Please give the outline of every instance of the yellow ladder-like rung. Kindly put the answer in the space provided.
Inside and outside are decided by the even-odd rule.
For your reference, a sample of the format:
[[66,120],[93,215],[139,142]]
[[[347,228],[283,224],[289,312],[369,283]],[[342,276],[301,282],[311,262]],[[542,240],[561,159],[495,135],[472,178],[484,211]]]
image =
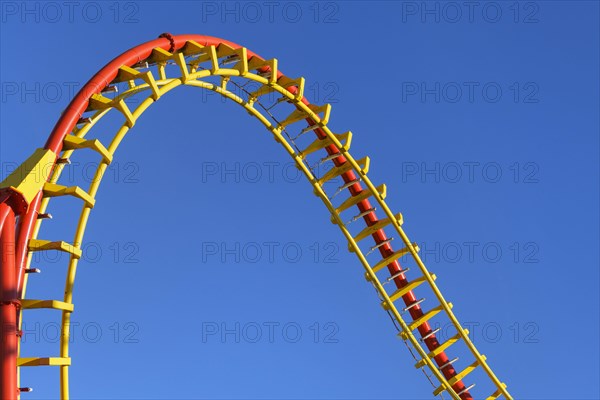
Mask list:
[[[502,389],[498,389],[497,391],[492,394],[492,395],[487,397],[486,400],[495,400],[499,398],[503,393],[503,391]],[[501,383],[502,386],[504,389],[508,386],[504,383]]]
[[206,46],[202,48],[201,54],[195,59],[191,63],[192,68],[195,69],[202,63],[209,61],[211,62],[211,66],[210,70],[212,74],[216,73],[219,69],[218,57],[216,48],[213,44],[209,46]]
[[245,75],[248,71],[248,64],[247,49],[243,47],[235,48],[229,46],[226,44],[222,43],[216,48],[217,58],[228,57],[236,56],[236,63],[232,69],[239,71],[241,75]]
[[270,69],[270,75],[268,79],[269,84],[276,84],[278,77],[278,60],[276,59],[265,60],[255,55],[249,60],[248,64],[249,70],[258,70],[267,67]]
[[[339,166],[335,166],[329,170],[326,174],[317,181],[318,185],[323,185],[324,183],[352,170],[353,168],[349,162],[346,162]],[[367,174],[369,170],[370,164],[370,157],[365,157],[361,159],[356,161],[360,168],[360,171],[356,171],[362,174]]]
[[272,82],[270,80],[269,84],[261,86],[260,88],[253,92],[249,94],[249,98],[256,99],[261,96],[267,95],[276,91],[274,83],[286,89],[291,86],[295,86],[299,89],[295,95],[296,100],[300,100],[302,97],[298,97],[298,94],[302,95],[304,91],[305,79],[302,77],[295,79],[291,79],[285,76],[281,76],[279,79]]
[[163,63],[171,59],[173,59],[173,53],[167,51],[159,47],[153,49],[150,56],[148,57],[147,61],[150,63]]
[[[286,127],[294,123],[304,120],[308,118],[313,118],[320,126],[324,126],[328,123],[331,111],[331,105],[327,104],[320,106],[310,104],[308,107],[316,117],[316,118],[312,116],[307,112],[305,110],[299,109],[294,110],[290,115],[280,122],[280,127]],[[324,116],[320,117],[321,112]]]
[[[405,255],[410,253],[409,247],[405,247],[395,252],[389,256],[385,258],[379,262],[372,268],[375,273],[379,271],[386,266],[404,256]],[[417,244],[413,242],[412,246],[415,250],[417,252],[420,250]]]
[[76,259],[80,258],[82,254],[82,250],[78,247],[63,241],[53,241],[34,239],[30,239],[28,245],[28,251],[39,251],[56,250],[72,254]]
[[[474,362],[468,366],[462,371],[450,379],[449,378],[448,383],[452,386],[458,382],[463,379],[480,365],[479,359]],[[439,386],[433,391],[434,396],[438,396],[441,393],[446,390],[443,386]],[[487,358],[483,355],[480,356],[484,362]]]
[[[432,309],[421,317],[414,321],[409,325],[409,329],[412,331],[416,329],[419,326],[428,321],[443,310],[442,304]],[[448,303],[448,307],[452,309],[452,303]],[[435,274],[431,274],[433,280]]]
[[73,186],[69,187],[57,184],[46,182],[43,187],[43,191],[44,197],[53,197],[70,195],[78,198],[84,201],[89,207],[93,207],[95,203],[95,199],[91,196],[83,189],[77,186]]
[[109,164],[112,162],[112,155],[101,142],[97,139],[86,139],[71,135],[67,135],[63,141],[63,145],[62,150],[75,150],[87,148],[95,151],[101,155],[106,163]]
[[[326,137],[322,139],[318,138],[313,142],[305,149],[300,154],[301,158],[303,159],[308,155],[313,153],[326,147],[334,144],[332,138]],[[349,131],[343,134],[339,134],[334,135],[342,145],[342,149],[339,151],[348,151],[350,147],[352,139],[352,133],[353,132]]]
[[88,107],[85,111],[101,111],[109,109],[114,108],[121,112],[125,117],[127,121],[128,126],[132,128],[135,123],[135,119],[129,108],[123,99],[119,99],[113,100],[99,94],[93,94],[90,98],[89,102]]
[[117,76],[113,81],[113,83],[116,83],[128,81],[133,81],[137,79],[140,79],[149,85],[153,93],[152,98],[156,101],[160,96],[160,91],[157,84],[151,71],[141,72],[135,69],[128,66],[120,66]]
[[53,309],[71,312],[74,310],[74,305],[71,303],[67,303],[62,301],[54,300],[45,300],[25,299],[21,299],[21,305],[23,309]]
[[17,360],[17,366],[21,367],[38,366],[71,366],[71,357],[29,357],[23,358],[19,357]]
[[204,51],[205,46],[200,44],[193,40],[189,40],[185,44],[180,51],[184,54],[187,55],[193,55],[201,53],[205,52]]
[[[375,195],[368,189],[363,189],[358,195],[352,196],[347,199],[335,210],[338,214],[366,199],[369,197]],[[377,194],[381,200],[385,200],[387,192],[387,188],[384,183],[376,188]]]
[[[355,241],[358,242],[373,234],[374,233],[392,223],[392,221],[389,217],[378,221],[374,224],[365,228],[356,236],[354,238]],[[401,213],[397,213],[394,217],[400,226],[403,222],[403,217]]]
[[291,87],[296,87],[297,89],[295,96],[296,100],[300,101],[303,97],[305,85],[305,78],[301,77],[293,79],[286,76],[282,76],[277,80],[277,84],[287,90]]
[[[460,333],[457,334],[450,338],[445,342],[437,347],[426,356],[432,359],[447,349],[452,345],[461,339]],[[425,360],[420,360],[414,366],[418,369],[423,367],[427,364]],[[467,336],[469,333],[468,329],[462,329]]]
[[[394,302],[411,291],[425,282],[427,278],[423,277],[416,278],[416,279],[412,281],[407,283],[406,285],[401,288],[397,289],[393,294],[389,296],[391,302]],[[382,305],[386,310],[391,308],[389,304],[383,300]],[[432,279],[436,279],[435,274],[432,274]]]

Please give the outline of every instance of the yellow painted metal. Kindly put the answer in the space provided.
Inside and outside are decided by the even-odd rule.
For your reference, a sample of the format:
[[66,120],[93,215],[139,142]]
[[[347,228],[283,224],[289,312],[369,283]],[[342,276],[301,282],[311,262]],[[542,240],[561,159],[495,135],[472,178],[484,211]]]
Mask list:
[[[322,185],[326,182],[331,180],[343,174],[352,170],[353,166],[347,163],[331,168],[325,175],[318,180],[318,184]],[[365,157],[362,159],[357,161],[358,168],[354,170],[365,175],[368,171],[370,166],[370,157]]]
[[[317,139],[301,152],[301,157],[305,158],[306,156],[333,144],[328,138],[321,139],[317,138]],[[348,151],[350,147],[352,139],[352,132],[348,131],[348,132],[336,136],[340,142],[344,143],[343,149],[339,149],[344,151]]]
[[[78,137],[84,137],[97,121],[111,110],[116,109],[125,115],[126,121],[116,134],[107,150],[112,155],[140,115],[162,95],[183,84],[213,91],[240,105],[251,115],[258,119],[273,135],[274,139],[282,145],[308,179],[317,195],[326,206],[348,242],[350,250],[355,253],[365,269],[366,274],[401,329],[401,337],[409,342],[421,359],[422,366],[428,368],[440,385],[453,399],[461,400],[438,369],[431,358],[413,332],[419,325],[443,311],[450,321],[458,330],[460,339],[464,341],[476,361],[484,370],[498,390],[495,394],[511,399],[504,384],[499,381],[472,343],[451,310],[451,303],[446,302],[434,282],[435,275],[429,273],[417,253],[418,247],[411,243],[402,229],[402,214],[394,215],[384,201],[385,197],[385,184],[376,188],[367,177],[369,159],[355,160],[341,142],[345,139],[332,133],[327,126],[331,109],[330,105],[318,106],[304,104],[297,95],[287,90],[292,80],[277,78],[278,64],[276,59],[268,61],[255,56],[248,60],[247,67],[238,61],[234,68],[222,68],[219,64],[219,58],[233,49],[219,46],[218,53],[216,46],[205,46],[189,41],[180,53],[196,58],[188,60],[191,67],[186,73],[181,67],[185,59],[177,53],[173,54],[160,50],[153,52],[161,80],[155,81],[150,71],[142,73],[128,67],[122,67],[117,78],[130,82],[130,89],[111,100],[99,95],[94,95],[89,108],[97,111],[91,122],[73,133]],[[428,283],[440,304],[417,321],[405,322],[357,243],[379,229],[389,225],[393,226],[421,271],[423,281]],[[328,142],[339,148],[347,161],[340,168],[356,171],[366,187],[359,195],[349,198],[336,209],[322,187],[323,182],[316,178],[302,156],[287,140],[283,132],[285,128],[306,118],[313,120],[326,133]],[[261,85],[259,89],[266,93],[277,92],[296,106],[296,110],[281,122],[273,121],[254,107],[256,99],[251,96],[246,100],[227,90],[227,81],[234,76],[242,76]],[[37,222],[29,245],[31,251],[55,249],[70,252],[71,256],[66,279],[64,303],[72,304],[73,288],[83,235],[91,210],[90,204],[84,203],[77,226],[73,243],[41,241],[36,239],[42,219]],[[338,214],[367,197],[372,196],[386,216],[374,226],[365,228],[355,239]],[[63,309],[60,358],[54,359],[67,361],[51,361],[37,365],[59,365],[61,370],[61,398],[68,399],[69,331],[71,313]],[[108,164],[103,158],[87,193],[94,198]],[[125,98],[147,90],[151,93],[132,113],[124,102]],[[170,58],[179,63],[182,76],[167,79],[165,65]],[[63,169],[62,164],[53,169],[50,183],[56,183]],[[219,76],[223,79],[220,86],[201,80],[211,76]],[[270,67],[272,74],[258,73],[259,68]],[[45,210],[50,199],[44,197],[40,210]],[[28,365],[38,359],[20,359],[31,360],[19,365]],[[246,50],[237,49],[235,54],[244,55]],[[73,150],[66,149],[64,157],[68,157]],[[340,175],[335,172],[329,171],[333,176],[327,180]],[[205,63],[210,64],[205,68],[199,68]],[[279,82],[289,85],[284,88]],[[28,265],[32,259],[29,253]],[[137,84],[140,79],[143,83]]]
[[[404,287],[399,288],[389,297],[392,302],[398,301],[397,300],[422,284],[427,280],[423,277],[419,277],[403,286]],[[388,302],[382,302],[382,306],[386,309],[390,308]]]
[[187,56],[192,55],[198,54],[204,52],[204,50],[205,46],[198,43],[192,40],[191,40],[187,42],[181,50],[182,53]]
[[50,175],[56,156],[52,151],[43,149],[36,149],[35,152],[14,171],[0,184],[0,188],[9,188],[21,194],[28,204],[29,204],[39,192]]
[[389,225],[395,221],[399,221],[399,223],[403,223],[402,222],[403,217],[401,213],[397,213],[394,217],[381,219],[374,224],[370,226],[365,227],[359,234],[354,237],[355,242],[359,242],[370,236],[379,230],[384,228]]
[[[414,331],[418,327],[424,323],[429,321],[432,318],[443,310],[443,305],[438,305],[440,306],[435,307],[423,315],[419,318],[409,323],[408,327],[410,331]],[[401,332],[400,334],[403,339],[405,339],[407,335],[406,332]],[[449,308],[452,308],[452,303],[448,303]]]
[[377,193],[381,200],[385,199],[387,192],[387,188],[384,183],[376,188],[376,192],[371,192],[368,188],[362,190],[359,194],[350,197],[337,207],[334,211],[338,214],[346,210],[364,200]]
[[490,396],[487,397],[486,400],[495,400],[499,398],[500,396],[504,395],[503,390],[504,388],[505,390],[507,386],[505,383],[501,383],[501,387]]
[[43,358],[31,357],[23,358],[19,357],[17,360],[17,367],[42,366],[67,366],[71,365],[71,358],[49,357]]
[[[300,108],[293,111],[290,115],[280,122],[280,127],[286,127],[290,125],[304,120],[308,118],[315,120],[320,126],[324,126],[328,123],[331,111],[331,104],[326,104],[321,106],[311,105],[313,104],[307,106],[309,110],[304,109]],[[339,147],[344,147],[340,142]],[[321,117],[320,114],[324,114]]]
[[54,309],[66,311],[71,312],[74,310],[74,304],[66,303],[62,301],[54,300],[45,300],[25,299],[21,299],[21,305],[23,309]]
[[28,250],[33,252],[37,251],[41,251],[56,250],[72,254],[75,258],[80,258],[82,253],[81,249],[77,246],[75,246],[63,241],[53,241],[34,239],[30,239],[28,246]]
[[44,184],[43,189],[44,197],[68,196],[68,195],[76,197],[84,201],[89,207],[93,207],[95,203],[95,199],[90,196],[85,190],[77,186],[73,186],[69,187],[48,182]]
[[[379,272],[383,268],[388,265],[404,256],[410,253],[409,247],[405,247],[395,252],[389,256],[385,258],[373,266],[372,268],[374,272]],[[412,243],[418,252],[419,248],[416,243]]]
[[112,155],[99,140],[95,139],[88,140],[72,135],[67,135],[63,141],[63,150],[68,150],[85,149],[83,148],[91,149],[99,153],[103,158],[109,165],[112,161]]
[[[452,345],[457,342],[461,339],[461,335],[458,333],[447,340],[442,344],[428,354],[428,358],[433,358],[446,350]],[[415,364],[415,368],[419,369],[426,365],[424,360],[420,360]],[[467,336],[469,331],[465,329]]]
[[161,48],[154,48],[148,60],[148,62],[153,63],[165,62],[172,59],[173,55],[172,53],[165,50]]

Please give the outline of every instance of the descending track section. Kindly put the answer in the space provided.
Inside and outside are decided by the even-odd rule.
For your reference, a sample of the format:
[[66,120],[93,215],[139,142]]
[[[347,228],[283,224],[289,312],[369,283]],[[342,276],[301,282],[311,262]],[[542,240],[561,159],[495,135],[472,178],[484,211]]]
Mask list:
[[[323,202],[331,214],[331,221],[338,226],[365,270],[365,278],[377,291],[383,308],[393,319],[402,339],[416,358],[415,367],[423,370],[434,385],[434,396],[446,394],[455,399],[488,398],[511,398],[504,384],[498,379],[470,339],[468,331],[462,327],[435,282],[436,276],[427,269],[419,256],[419,247],[410,241],[403,228],[403,216],[399,213],[394,214],[386,204],[386,185],[374,185],[367,176],[370,164],[369,156],[356,160],[350,153],[352,133],[333,133],[328,127],[331,115],[331,105],[311,105],[304,96],[305,79],[288,77],[279,71],[277,59],[264,59],[241,46],[213,37],[194,35],[173,36],[164,33],[160,38],[131,49],[108,64],[89,81],[63,113],[44,147],[38,150],[0,185],[0,240],[5,244],[17,231],[16,244],[11,260],[7,260],[3,251],[1,270],[3,282],[14,278],[15,284],[2,290],[2,318],[17,339],[7,343],[16,351],[11,354],[4,347],[2,363],[2,398],[16,398],[26,387],[19,389],[13,369],[32,366],[56,366],[60,368],[61,398],[69,397],[69,330],[73,309],[73,289],[86,225],[101,181],[121,142],[143,113],[165,94],[180,86],[195,87],[215,92],[241,106],[247,113],[260,121],[294,161],[313,187],[314,194]],[[15,357],[23,311],[41,308],[55,310],[62,315],[62,330],[59,354],[53,357]],[[31,267],[32,253],[50,250],[62,251],[69,256],[64,299],[25,299],[27,278],[38,270]],[[75,197],[82,203],[74,239],[67,241],[38,237],[42,222],[49,217],[49,203],[65,196]],[[80,151],[96,152],[99,162],[94,178],[88,189],[60,184],[62,171]],[[122,123],[109,143],[103,143],[89,134],[97,123],[112,112],[121,115]],[[451,326],[455,331],[443,341],[437,326]],[[401,248],[395,251],[391,244],[399,242]]]

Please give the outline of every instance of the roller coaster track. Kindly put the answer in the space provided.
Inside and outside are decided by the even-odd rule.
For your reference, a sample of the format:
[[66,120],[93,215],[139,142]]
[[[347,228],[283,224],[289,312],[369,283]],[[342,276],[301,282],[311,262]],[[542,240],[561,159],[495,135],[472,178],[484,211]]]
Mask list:
[[[433,395],[465,400],[476,398],[511,398],[504,383],[499,380],[471,341],[468,331],[462,327],[435,282],[436,276],[427,269],[419,256],[419,247],[410,241],[403,228],[403,216],[392,212],[385,202],[386,185],[375,186],[368,177],[369,157],[356,159],[349,153],[353,133],[334,134],[328,127],[331,115],[331,105],[311,105],[304,96],[305,78],[291,78],[280,72],[277,59],[267,60],[236,44],[209,36],[164,34],[157,39],[131,49],[109,63],[86,84],[62,114],[44,147],[36,150],[21,166],[0,184],[0,224],[2,291],[0,300],[3,334],[1,375],[3,399],[15,399],[30,388],[18,386],[20,368],[34,366],[57,366],[60,370],[61,399],[69,398],[69,330],[73,308],[73,290],[85,229],[103,176],[121,142],[143,113],[163,95],[182,85],[210,90],[236,103],[261,122],[295,162],[331,214],[331,221],[339,227],[348,243],[349,250],[355,254],[365,270],[364,278],[377,290],[383,308],[392,318],[401,338],[413,353],[416,369],[422,369],[434,386]],[[59,355],[52,357],[20,357],[20,330],[23,311],[40,308],[53,309],[62,314],[62,328]],[[38,270],[31,267],[32,253],[50,250],[63,251],[70,256],[63,300],[25,299],[28,277]],[[73,196],[83,203],[73,241],[61,241],[51,238],[38,238],[41,224],[49,215],[47,211],[50,201],[62,196]],[[88,189],[60,184],[60,176],[71,158],[84,149],[97,153],[100,160],[93,180]],[[111,111],[122,115],[124,121],[108,145],[90,136],[91,129]],[[433,329],[433,321],[452,326],[455,334],[442,343],[438,340],[439,329]],[[400,259],[407,259],[412,268],[400,266]],[[132,98],[144,97],[134,110]],[[401,244],[401,250],[392,249],[392,239]],[[341,179],[339,186],[325,183]],[[430,297],[419,297],[427,292]]]

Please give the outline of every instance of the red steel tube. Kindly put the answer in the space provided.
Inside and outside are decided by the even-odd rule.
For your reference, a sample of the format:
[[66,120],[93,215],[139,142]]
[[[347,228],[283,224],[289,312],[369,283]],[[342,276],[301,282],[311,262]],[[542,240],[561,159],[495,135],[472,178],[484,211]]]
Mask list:
[[0,344],[1,355],[0,360],[0,375],[1,383],[0,393],[1,399],[14,400],[18,398],[17,375],[18,330],[17,323],[17,316],[19,304],[17,293],[16,271],[15,264],[15,215],[11,207],[3,202],[0,206],[0,305],[0,329],[1,333]]
[[[242,47],[234,43],[214,37],[198,35],[178,35],[172,37],[173,42],[164,37],[140,45],[129,50],[117,57],[100,70],[80,91],[60,117],[45,145],[45,149],[49,149],[57,154],[61,151],[63,138],[72,131],[77,121],[85,112],[92,94],[97,94],[115,78],[120,67],[124,65],[132,66],[137,63],[146,59],[150,56],[153,49],[159,47],[165,50],[180,50],[186,42],[192,40],[206,46],[224,44],[236,48]],[[23,274],[26,257],[26,244],[31,235],[32,227],[36,220],[35,215],[39,206],[40,200],[39,195],[31,204],[26,216],[20,220],[17,265],[19,269],[19,279],[18,292],[22,291]],[[439,342],[434,334],[424,341],[428,349],[433,350],[439,346]],[[422,337],[433,332],[429,323],[424,323],[417,328]],[[441,371],[447,379],[454,377],[457,373],[451,364]],[[387,239],[384,231],[380,230],[372,235],[378,245]],[[418,305],[413,307],[409,311],[412,318],[416,319],[423,315],[422,309]],[[379,248],[381,254],[385,257],[393,253],[393,249],[389,243]],[[442,351],[435,359],[436,363],[440,366],[448,362],[448,356]],[[397,260],[387,266],[391,274],[399,272],[402,268]],[[374,212],[363,217],[368,225],[374,225],[378,220]],[[412,291],[403,296],[404,301],[408,306],[417,300]],[[407,285],[407,279],[401,275],[393,280],[398,288]],[[371,208],[369,200],[364,200],[357,204],[362,213]],[[349,188],[351,195],[356,195],[364,189],[358,183]],[[343,175],[344,182],[349,182],[356,178],[354,172],[350,171]],[[461,380],[452,387],[458,392],[463,391],[465,387]],[[327,150],[330,154],[340,152],[335,146],[329,146]],[[334,160],[336,165],[340,165],[347,161],[341,156]],[[470,393],[466,392],[461,395],[462,400],[472,400]],[[321,138],[325,137],[325,133],[320,129],[316,129],[316,134]],[[254,53],[248,51],[248,58],[254,57]],[[302,102],[309,104],[305,97]],[[283,75],[278,70],[278,76]]]

